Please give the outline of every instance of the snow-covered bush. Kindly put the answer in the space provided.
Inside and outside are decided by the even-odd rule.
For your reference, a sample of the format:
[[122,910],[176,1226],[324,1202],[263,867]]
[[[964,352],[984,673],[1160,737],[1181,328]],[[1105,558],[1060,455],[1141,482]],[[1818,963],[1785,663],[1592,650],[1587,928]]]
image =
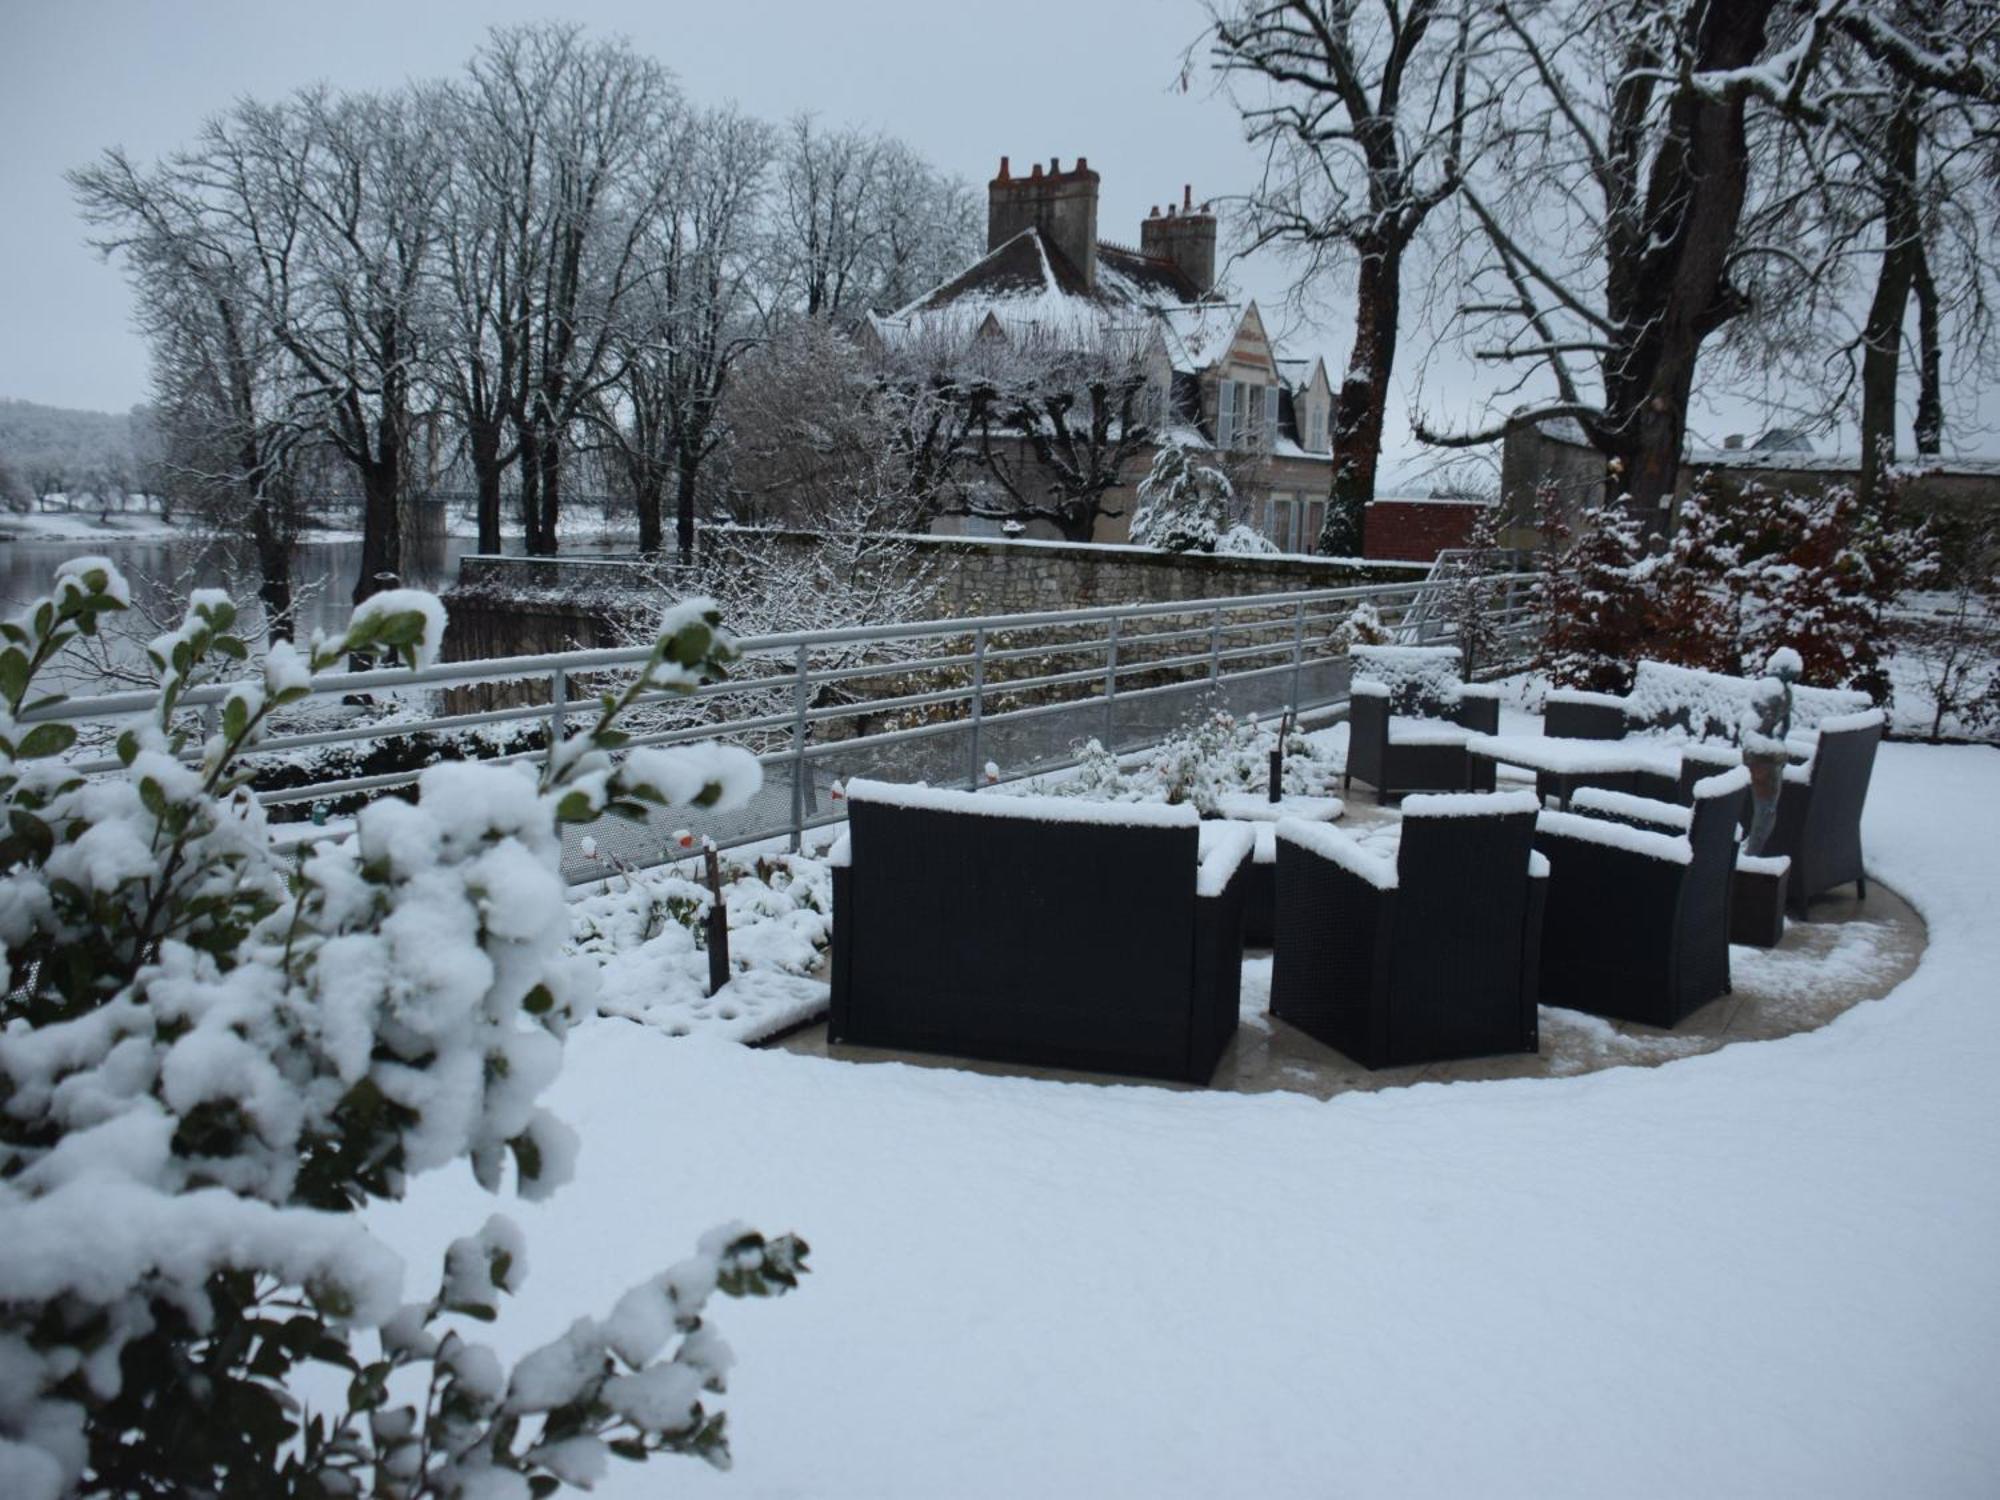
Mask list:
[[2000,518],[1984,517],[1970,523],[1948,523],[1939,549],[1944,559],[1941,588],[1906,600],[1894,619],[1900,716],[1905,724],[1934,742],[1949,735],[1992,739],[2000,730]]
[[[115,568],[95,557],[63,564],[52,593],[0,627],[0,965],[0,1495],[45,1500],[75,1489],[121,1494],[526,1496],[593,1479],[610,1459],[679,1450],[725,1460],[721,1417],[701,1404],[721,1384],[729,1354],[700,1316],[711,1292],[768,1293],[795,1284],[804,1246],[733,1227],[705,1238],[694,1255],[507,1370],[455,1323],[489,1318],[526,1272],[519,1233],[500,1217],[450,1248],[436,1295],[405,1303],[401,1267],[353,1212],[372,1199],[399,1196],[414,1175],[466,1158],[482,1185],[542,1198],[568,1177],[577,1139],[536,1102],[559,1068],[566,1027],[592,1006],[593,969],[560,953],[569,921],[557,870],[558,821],[747,798],[759,779],[755,761],[732,749],[637,750],[616,764],[617,718],[639,691],[692,688],[720,671],[732,650],[706,601],[672,610],[639,677],[535,772],[523,766],[440,764],[423,773],[416,802],[387,799],[364,809],[349,842],[317,847],[295,870],[275,848],[238,762],[279,710],[308,696],[313,674],[359,652],[415,664],[435,656],[444,621],[434,597],[401,591],[365,602],[340,638],[274,644],[258,668],[230,684],[204,740],[176,731],[175,707],[248,656],[226,596],[198,592],[183,626],[152,643],[160,690],[153,715],[118,738],[119,772],[87,779],[64,760],[73,734],[58,722],[22,723],[41,671],[130,597]],[[312,1364],[347,1373],[346,1407],[305,1415],[293,1385]]]
[[[1169,436],[1158,448],[1149,471],[1137,487],[1138,505],[1130,524],[1132,542],[1174,552],[1214,552],[1224,537],[1249,528],[1230,528],[1228,514],[1234,491],[1227,475],[1178,436]],[[1244,550],[1240,537],[1232,543],[1232,550]]]
[[1481,507],[1474,517],[1466,543],[1466,555],[1460,567],[1444,578],[1441,614],[1451,627],[1462,656],[1464,673],[1468,681],[1480,669],[1498,659],[1502,644],[1500,613],[1505,603],[1505,589],[1493,580],[1505,570],[1505,557],[1500,547],[1501,508],[1494,504]]
[[[1122,762],[1094,739],[1081,748],[1078,765],[1066,778],[1046,783],[1037,778],[1010,790],[1108,801],[1188,803],[1204,816],[1214,815],[1224,794],[1268,790],[1269,752],[1278,747],[1280,731],[1253,717],[1240,719],[1224,710],[1203,714],[1157,747]],[[1284,740],[1283,791],[1288,795],[1324,795],[1339,773],[1328,752],[1295,728]]]
[[1378,608],[1371,600],[1361,600],[1344,620],[1338,623],[1330,633],[1328,645],[1330,651],[1337,655],[1349,653],[1355,645],[1370,646],[1391,644],[1393,636],[1382,620]]
[[1736,491],[1704,481],[1683,501],[1673,539],[1650,538],[1622,504],[1588,509],[1576,537],[1548,555],[1541,592],[1546,626],[1539,665],[1558,686],[1624,692],[1641,657],[1738,676],[1757,675],[1773,650],[1792,648],[1803,662],[1802,681],[1818,688],[1858,688],[1881,700],[1890,690],[1884,658],[1888,609],[1904,590],[1924,581],[1935,569],[1934,547],[1924,530],[1900,525],[1886,507],[1865,507],[1845,485],[1804,492]]
[[1656,561],[1649,553],[1646,533],[1626,507],[1602,504],[1585,509],[1576,535],[1544,552],[1544,567],[1537,580],[1537,603],[1545,626],[1535,665],[1558,687],[1621,693],[1629,689],[1636,660],[1647,653],[1653,630],[1653,605],[1650,576]]

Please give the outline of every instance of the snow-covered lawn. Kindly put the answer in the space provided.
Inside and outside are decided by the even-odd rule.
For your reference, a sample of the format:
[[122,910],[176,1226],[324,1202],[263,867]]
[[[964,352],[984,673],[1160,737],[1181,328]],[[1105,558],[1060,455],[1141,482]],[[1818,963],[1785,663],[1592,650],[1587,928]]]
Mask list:
[[[728,1217],[806,1234],[815,1270],[797,1297],[718,1310],[741,1359],[729,1398],[737,1472],[615,1470],[605,1493],[738,1496],[1976,1495],[2000,1490],[2000,1122],[2000,931],[1989,914],[2000,889],[2000,753],[1885,746],[1866,821],[1872,867],[1929,919],[1931,945],[1914,978],[1818,1031],[1671,1063],[1565,1079],[1463,1084],[1311,1098],[1060,1084],[890,1065],[858,1067],[601,1020],[578,1031],[550,1103],[583,1134],[579,1179],[545,1205],[519,1207],[534,1273],[498,1335],[513,1350],[553,1335]],[[374,1222],[420,1268],[493,1205],[467,1181],[432,1181]]]

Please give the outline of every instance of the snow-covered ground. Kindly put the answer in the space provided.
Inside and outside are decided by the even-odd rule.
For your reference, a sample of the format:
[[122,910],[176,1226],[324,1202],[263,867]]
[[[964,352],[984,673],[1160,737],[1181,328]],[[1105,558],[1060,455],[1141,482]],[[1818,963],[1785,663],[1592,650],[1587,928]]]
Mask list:
[[[1865,829],[1874,871],[1923,910],[1932,945],[1910,981],[1819,1031],[1675,1062],[1566,1079],[1423,1086],[1331,1100],[1065,1084],[891,1065],[858,1067],[602,1019],[579,1030],[550,1103],[583,1134],[579,1179],[544,1206],[519,1205],[533,1274],[497,1331],[509,1349],[550,1337],[733,1216],[811,1239],[814,1271],[797,1297],[715,1310],[741,1359],[728,1398],[738,1469],[615,1469],[603,1493],[737,1496],[1986,1495],[2000,1483],[2000,1013],[1992,975],[1999,969],[2000,754],[1981,748],[1884,747]],[[468,1180],[432,1181],[373,1221],[420,1268],[493,1206]]]

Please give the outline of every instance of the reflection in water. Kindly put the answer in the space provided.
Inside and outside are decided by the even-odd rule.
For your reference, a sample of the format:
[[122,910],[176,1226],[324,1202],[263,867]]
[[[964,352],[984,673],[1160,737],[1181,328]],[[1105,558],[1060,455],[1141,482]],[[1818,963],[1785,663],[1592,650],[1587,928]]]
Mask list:
[[[214,538],[125,538],[112,533],[100,538],[0,541],[0,615],[7,615],[48,590],[57,566],[66,558],[95,554],[109,557],[133,585],[135,615],[117,624],[116,656],[137,666],[142,662],[141,642],[178,619],[177,602],[195,587],[221,587],[247,612],[256,610],[259,576],[253,551],[246,543]],[[344,629],[352,607],[351,596],[361,557],[360,541],[303,543],[295,556],[294,586],[300,634]],[[471,538],[432,538],[423,543],[408,585],[438,590],[455,581],[459,556],[477,550]],[[50,684],[71,690],[83,685],[73,680]]]

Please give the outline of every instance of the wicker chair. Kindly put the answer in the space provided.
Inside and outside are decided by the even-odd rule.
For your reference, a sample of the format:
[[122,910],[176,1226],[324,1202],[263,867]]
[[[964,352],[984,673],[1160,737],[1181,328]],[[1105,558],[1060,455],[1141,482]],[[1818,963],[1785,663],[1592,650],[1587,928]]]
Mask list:
[[1277,923],[1270,1012],[1371,1069],[1474,1056],[1537,1051],[1536,999],[1542,880],[1535,877],[1534,798],[1522,792],[1411,797],[1405,804],[1400,844],[1394,861],[1366,849],[1336,827],[1289,821],[1278,824]]
[[1453,647],[1356,647],[1350,650],[1349,740],[1342,788],[1359,779],[1376,790],[1378,802],[1413,791],[1493,790],[1491,764],[1472,770],[1465,745],[1469,733],[1497,733],[1499,705],[1496,687],[1463,684],[1459,677],[1460,653]]
[[1729,928],[1738,818],[1748,789],[1748,772],[1739,768],[1696,784],[1691,807],[1591,789],[1577,792],[1571,813],[1542,813],[1534,840],[1550,866],[1540,990],[1544,1003],[1669,1029],[1730,988]]
[[1778,805],[1776,825],[1762,854],[1791,858],[1786,898],[1794,914],[1803,918],[1812,897],[1851,881],[1864,901],[1867,889],[1859,826],[1885,719],[1879,710],[1822,720],[1813,754],[1803,765],[1787,767]]
[[830,1042],[1202,1083],[1206,1083],[1237,1026],[1242,951],[1242,888],[1251,847],[1250,829],[1233,823],[1200,824],[1191,806],[1093,804],[1074,799],[1009,797],[855,781],[848,786],[849,830],[835,858]]

